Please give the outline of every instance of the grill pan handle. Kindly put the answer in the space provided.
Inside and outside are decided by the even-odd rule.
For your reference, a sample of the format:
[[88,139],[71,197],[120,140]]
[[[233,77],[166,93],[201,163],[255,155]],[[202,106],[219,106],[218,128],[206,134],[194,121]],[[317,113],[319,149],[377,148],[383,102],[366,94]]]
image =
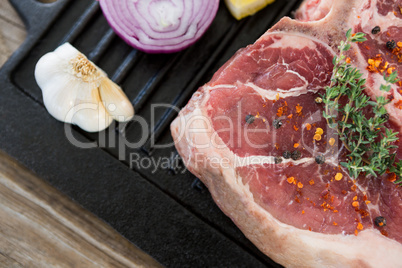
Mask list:
[[45,25],[49,23],[49,20],[53,21],[56,17],[59,12],[70,0],[57,0],[56,2],[48,3],[43,3],[38,0],[9,0],[10,3],[15,9],[23,21],[27,29],[29,35],[41,30]]

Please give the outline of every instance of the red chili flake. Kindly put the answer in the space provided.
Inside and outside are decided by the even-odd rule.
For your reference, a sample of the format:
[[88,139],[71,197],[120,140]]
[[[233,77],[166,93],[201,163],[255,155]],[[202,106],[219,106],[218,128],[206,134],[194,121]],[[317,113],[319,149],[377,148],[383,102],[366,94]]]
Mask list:
[[296,195],[295,200],[297,203],[300,203],[300,201],[298,197]]
[[330,146],[333,146],[335,143],[335,139],[334,138],[330,138],[329,142]]
[[381,232],[381,234],[387,237],[388,237],[388,235],[387,231],[383,230],[379,231]]
[[298,104],[296,106],[296,113],[300,116],[302,112],[303,107]]
[[334,213],[338,213],[338,210],[333,210]]
[[280,117],[282,116],[284,112],[284,108],[283,107],[279,107],[277,111],[277,116]]
[[323,137],[319,134],[315,134],[313,138],[313,140],[320,141],[322,138]]
[[354,191],[358,188],[357,187],[356,185],[352,185],[351,188],[352,191]]
[[357,236],[358,235],[358,231],[357,228],[354,232],[354,235]]
[[360,223],[357,224],[357,229],[360,230],[364,229],[363,228],[363,225]]
[[388,179],[391,183],[392,182],[396,181],[396,174],[394,173],[392,173]]
[[277,143],[275,143],[275,147],[277,151],[279,148],[279,144]]
[[304,214],[305,214],[305,211],[303,209],[301,213]]
[[295,178],[293,177],[289,177],[288,179],[287,177],[287,182],[291,184],[292,183],[294,182]]
[[312,178],[309,182],[310,185],[314,185],[315,183],[313,179]]
[[399,108],[397,109],[402,109],[402,99],[398,100],[400,101],[394,103],[395,107]]
[[309,231],[312,231],[311,227],[309,227]]
[[368,50],[370,50],[370,47],[366,45],[365,48]]
[[382,73],[387,70],[389,63],[386,61],[384,61],[381,54],[377,54],[376,57],[367,59],[368,65],[366,69],[370,71],[370,72],[381,73]]
[[335,180],[340,181],[342,179],[343,175],[342,174],[338,172],[335,176]]
[[333,225],[335,226],[339,225],[335,222],[333,222]]
[[387,73],[389,74],[393,74],[392,73],[395,68],[396,67],[391,67],[387,69]]
[[361,214],[362,218],[364,218],[370,215],[369,214],[367,211],[366,211],[362,209],[360,209],[359,212]]
[[299,143],[295,143],[294,146],[294,148],[297,148],[301,145]]
[[297,131],[299,130],[298,126],[297,128],[296,125],[293,125],[294,130]]
[[286,117],[290,119],[293,117],[293,114],[291,114]]
[[297,185],[298,187],[299,188],[303,188],[303,184],[300,182],[299,181]]
[[347,62],[345,63],[350,63],[351,61],[351,60],[348,56],[345,61]]

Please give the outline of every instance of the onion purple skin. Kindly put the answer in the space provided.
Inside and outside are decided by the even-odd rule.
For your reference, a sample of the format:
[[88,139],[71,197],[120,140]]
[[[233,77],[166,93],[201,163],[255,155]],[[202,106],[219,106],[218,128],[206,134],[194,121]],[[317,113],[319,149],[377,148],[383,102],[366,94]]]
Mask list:
[[[192,45],[199,40],[211,24],[215,17],[219,6],[219,0],[114,0],[98,0],[103,13],[109,24],[118,36],[131,46],[147,53],[172,53],[180,51]],[[165,15],[167,20],[172,20],[173,23],[165,25],[160,25],[157,15]],[[168,8],[165,8],[167,4]]]

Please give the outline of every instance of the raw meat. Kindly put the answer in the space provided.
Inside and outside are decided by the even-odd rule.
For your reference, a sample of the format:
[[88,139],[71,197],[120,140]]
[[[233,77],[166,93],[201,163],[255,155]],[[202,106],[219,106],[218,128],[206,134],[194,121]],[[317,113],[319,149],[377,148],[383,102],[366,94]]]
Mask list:
[[325,17],[329,12],[331,8],[333,1],[334,0],[305,0],[301,5],[295,14],[295,18],[301,21],[314,21],[319,20]]
[[[367,60],[381,54],[385,63],[402,73],[398,55],[392,55],[384,44],[389,40],[402,41],[402,16],[399,9],[400,2],[386,1],[339,1],[326,1],[332,8],[320,18],[312,16],[316,21],[305,22],[284,18],[253,44],[239,51],[223,66],[216,72],[211,81],[197,91],[172,124],[171,129],[177,149],[189,170],[205,183],[217,204],[260,250],[282,265],[293,267],[321,267],[325,266],[344,267],[402,267],[402,189],[389,181],[389,174],[379,178],[361,176],[354,181],[339,164],[345,157],[345,149],[322,117],[323,105],[315,101],[329,83],[333,67],[332,58],[338,52],[337,47],[349,28],[367,33],[369,41],[353,46],[348,55],[352,63],[363,71],[367,79],[367,95],[374,97],[380,95],[379,87],[383,80],[381,73],[367,70]],[[402,133],[401,86],[395,83],[387,97],[394,100],[387,107],[390,117],[389,127]],[[378,217],[386,218],[386,226],[377,226]],[[381,32],[377,34],[370,33],[375,26],[380,26]],[[317,164],[316,156],[325,157],[325,163]],[[402,158],[402,145],[396,152],[397,158]],[[321,140],[314,139],[315,133],[321,133]]]

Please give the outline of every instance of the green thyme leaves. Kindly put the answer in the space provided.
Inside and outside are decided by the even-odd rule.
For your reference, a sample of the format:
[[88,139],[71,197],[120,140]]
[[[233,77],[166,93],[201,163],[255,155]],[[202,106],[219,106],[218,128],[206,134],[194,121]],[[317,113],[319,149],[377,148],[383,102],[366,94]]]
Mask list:
[[[361,71],[349,64],[350,60],[343,54],[351,48],[351,43],[366,41],[365,34],[360,32],[352,35],[351,29],[346,32],[346,40],[340,43],[339,47],[340,54],[334,57],[333,62],[334,66],[330,84],[326,89],[325,93],[322,97],[325,108],[323,112],[323,116],[326,120],[330,128],[334,129],[348,152],[347,161],[340,164],[348,169],[350,176],[357,178],[361,172],[375,176],[379,176],[387,172],[395,173],[400,178],[402,178],[402,160],[395,164],[395,155],[393,152],[398,147],[393,143],[398,140],[398,133],[386,128],[384,124],[388,121],[389,116],[384,106],[389,103],[389,100],[383,96],[378,96],[374,102],[371,98],[364,93],[366,81]],[[380,86],[380,91],[389,92],[393,83],[397,82],[397,72],[393,72],[388,76],[384,75],[385,84]],[[394,183],[401,183],[402,179],[398,179]]]

